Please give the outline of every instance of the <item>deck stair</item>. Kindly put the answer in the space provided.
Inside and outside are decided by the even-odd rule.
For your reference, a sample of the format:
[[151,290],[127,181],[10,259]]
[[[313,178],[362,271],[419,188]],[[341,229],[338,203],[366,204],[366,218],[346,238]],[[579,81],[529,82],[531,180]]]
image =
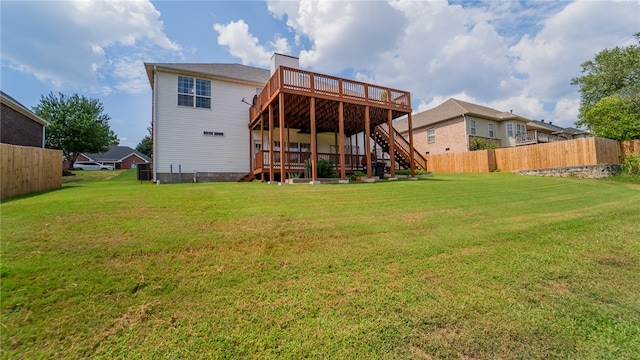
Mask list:
[[256,178],[254,173],[253,172],[246,175],[241,179],[237,182],[249,182],[255,179]]
[[[401,168],[410,168],[410,144],[397,130],[393,129],[394,133],[394,145],[395,159]],[[389,141],[390,137],[389,132],[389,128],[387,124],[383,124],[374,128],[372,135],[375,142],[381,147],[383,151],[389,153]],[[427,170],[427,161],[414,147],[414,165],[416,169]]]

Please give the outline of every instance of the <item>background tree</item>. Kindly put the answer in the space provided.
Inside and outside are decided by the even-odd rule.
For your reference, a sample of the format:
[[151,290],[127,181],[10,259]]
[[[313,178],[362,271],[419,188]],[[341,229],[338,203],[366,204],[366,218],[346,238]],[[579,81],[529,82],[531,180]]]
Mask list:
[[[571,85],[578,85],[581,95],[581,102],[579,118],[575,125],[584,126],[598,136],[621,140],[628,140],[640,137],[640,45],[631,45],[627,47],[618,47],[611,49],[606,49],[597,54],[594,59],[581,64],[583,76],[572,78]],[[640,43],[640,33],[636,33],[635,37]]]
[[105,107],[96,99],[86,98],[77,94],[70,96],[60,93],[56,96],[51,92],[48,96],[41,96],[40,103],[32,109],[35,113],[50,123],[46,130],[45,145],[49,148],[62,150],[64,155],[69,162],[71,169],[79,154],[83,152],[92,153],[99,153],[107,151],[111,145],[118,145],[117,135],[109,127],[109,116],[103,113]]
[[136,150],[150,157],[152,156],[152,136],[151,138],[152,131],[151,127],[147,127],[147,132],[148,130],[149,135],[145,136],[136,147]]

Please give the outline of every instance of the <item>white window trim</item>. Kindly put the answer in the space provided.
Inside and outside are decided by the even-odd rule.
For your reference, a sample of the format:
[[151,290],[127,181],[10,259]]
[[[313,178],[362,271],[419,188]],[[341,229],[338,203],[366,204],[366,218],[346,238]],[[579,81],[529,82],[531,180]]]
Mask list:
[[[180,75],[178,75],[177,80],[179,84],[180,78],[192,79],[193,83],[193,87],[191,88],[189,93],[184,93],[180,91],[179,85],[177,87],[177,92],[178,98],[180,95],[184,95],[192,97],[192,106],[184,105],[179,105],[179,101],[177,106],[182,107],[190,108],[207,110],[211,110],[212,106],[211,85],[211,80]],[[196,95],[196,85],[198,80],[208,82],[209,86],[209,95]],[[202,98],[209,99],[209,107],[197,107],[197,98]]]

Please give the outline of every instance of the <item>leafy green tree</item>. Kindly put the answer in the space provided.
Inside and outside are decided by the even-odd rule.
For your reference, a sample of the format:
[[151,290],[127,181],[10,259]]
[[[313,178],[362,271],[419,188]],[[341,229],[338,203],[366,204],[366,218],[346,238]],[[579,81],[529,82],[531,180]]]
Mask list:
[[79,154],[83,152],[92,153],[99,153],[107,151],[109,146],[118,144],[117,136],[109,127],[109,116],[103,113],[105,107],[96,99],[92,99],[76,94],[70,96],[60,93],[56,96],[52,93],[46,96],[41,96],[40,103],[32,109],[35,113],[50,123],[46,130],[45,145],[49,148],[62,150],[64,155],[69,162],[71,169]]
[[599,136],[614,139],[621,140],[640,139],[640,95],[627,99],[617,94],[603,98],[585,110],[585,118],[589,119],[589,127],[593,132]]
[[147,131],[149,132],[149,135],[145,136],[136,147],[136,150],[150,157],[152,156],[152,146],[151,127],[147,127]]
[[[597,54],[594,59],[581,64],[583,76],[572,78],[571,84],[578,86],[581,94],[581,104],[579,118],[576,125],[585,127],[594,132],[594,135],[619,140],[628,140],[640,137],[640,45],[632,45],[625,47],[618,47],[611,49],[606,49]],[[640,41],[640,33],[636,33],[635,38]]]

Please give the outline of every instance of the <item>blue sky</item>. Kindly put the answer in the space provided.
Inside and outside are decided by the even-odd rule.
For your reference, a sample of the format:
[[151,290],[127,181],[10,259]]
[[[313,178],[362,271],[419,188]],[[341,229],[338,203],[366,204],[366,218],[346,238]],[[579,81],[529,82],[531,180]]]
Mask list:
[[0,4],[1,56],[0,79],[1,89],[29,108],[38,104],[41,96],[50,92],[77,93],[100,100],[111,118],[110,124],[123,145],[134,147],[146,135],[151,119],[151,89],[144,70],[143,62],[192,62],[237,63],[266,68],[273,51],[300,57],[301,68],[383,85],[411,92],[413,110],[419,112],[434,107],[451,97],[515,113],[533,119],[544,119],[562,126],[572,126],[577,117],[580,98],[576,88],[570,85],[571,78],[580,75],[580,65],[603,49],[634,44],[633,34],[640,31],[640,2],[636,1],[370,1],[102,1],[19,1],[3,0]]

